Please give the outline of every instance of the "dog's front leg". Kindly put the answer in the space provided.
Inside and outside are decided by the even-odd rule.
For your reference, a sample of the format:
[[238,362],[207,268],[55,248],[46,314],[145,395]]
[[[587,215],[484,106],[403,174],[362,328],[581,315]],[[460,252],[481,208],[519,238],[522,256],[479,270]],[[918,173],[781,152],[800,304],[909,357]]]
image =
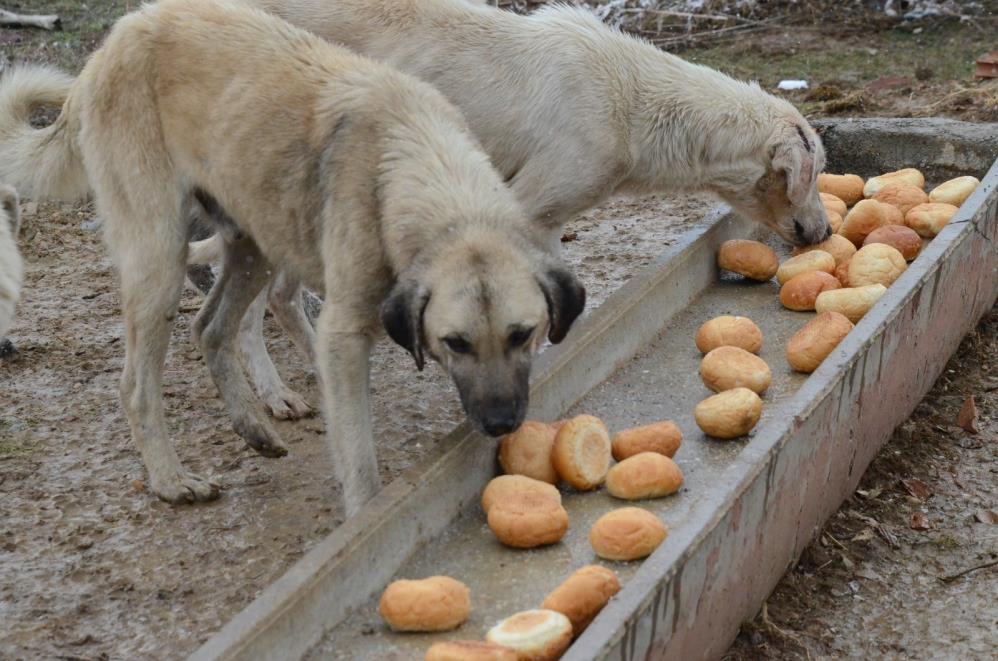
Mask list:
[[320,314],[317,326],[317,359],[327,427],[326,431],[336,475],[341,485],[346,516],[352,516],[381,488],[372,431],[369,392],[370,356],[373,343],[370,320],[358,320],[358,311],[349,307],[332,304],[327,301]]

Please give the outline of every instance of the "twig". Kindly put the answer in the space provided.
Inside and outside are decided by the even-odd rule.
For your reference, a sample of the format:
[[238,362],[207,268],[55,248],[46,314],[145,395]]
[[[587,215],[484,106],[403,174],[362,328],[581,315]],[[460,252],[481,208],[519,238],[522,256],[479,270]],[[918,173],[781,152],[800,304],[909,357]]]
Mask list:
[[629,8],[623,8],[617,11],[623,14],[636,14],[658,16],[666,16],[679,18],[708,20],[726,22],[733,21],[745,24],[756,24],[761,22],[759,21],[738,16],[733,16],[672,11],[657,9]]
[[998,560],[997,560],[972,567],[951,575],[938,577],[939,580],[943,582],[950,582],[965,575],[975,571],[992,567],[998,566]]
[[0,9],[0,25],[28,27],[34,27],[50,31],[61,28],[61,20],[59,16],[55,15],[20,15],[6,10]]
[[780,628],[774,623],[770,619],[768,615],[768,602],[764,602],[761,611],[761,619],[765,628],[774,632],[778,635],[793,642],[804,650],[808,661],[811,661],[812,657],[808,647],[799,636],[790,632],[784,630]]

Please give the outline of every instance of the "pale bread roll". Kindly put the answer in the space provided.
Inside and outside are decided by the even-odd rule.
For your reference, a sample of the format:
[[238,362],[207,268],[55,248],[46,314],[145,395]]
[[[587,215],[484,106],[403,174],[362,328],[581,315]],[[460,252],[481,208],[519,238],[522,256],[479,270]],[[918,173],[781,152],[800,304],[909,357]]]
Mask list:
[[817,182],[817,187],[820,193],[828,193],[834,195],[840,199],[848,206],[852,206],[863,197],[864,180],[857,175],[852,174],[838,175],[823,173],[818,175]]
[[506,474],[519,474],[551,484],[557,484],[558,477],[551,460],[556,432],[551,425],[534,421],[526,421],[514,432],[503,437],[499,449],[499,463]]
[[788,309],[796,311],[813,311],[817,296],[824,291],[841,288],[841,284],[836,277],[822,271],[814,271],[798,275],[788,281],[780,290],[780,303]]
[[771,382],[771,370],[763,359],[738,347],[722,346],[710,352],[702,359],[700,369],[702,380],[707,387],[716,392],[742,387],[746,387],[761,394],[768,388]]
[[762,332],[755,323],[746,317],[725,315],[714,318],[704,323],[699,329],[695,338],[696,347],[703,353],[707,353],[721,346],[736,346],[752,353],[758,353],[762,346],[763,340]]
[[826,208],[826,214],[829,226],[833,233],[837,233],[841,227],[846,211],[841,214],[836,211]]
[[789,364],[794,370],[805,373],[812,373],[848,334],[855,327],[845,316],[836,312],[825,312],[816,316],[803,327],[789,340],[786,353]]
[[677,492],[683,484],[683,473],[677,464],[670,458],[654,452],[643,452],[625,459],[610,469],[606,479],[606,487],[611,496],[627,500],[637,500],[663,497]]
[[595,489],[603,483],[611,461],[611,443],[606,426],[600,419],[590,415],[581,415],[572,419],[561,427],[556,435],[552,459],[554,467],[561,479],[576,489],[582,491]]
[[817,244],[806,247],[796,248],[792,254],[797,255],[812,251],[819,250],[826,252],[834,258],[836,265],[848,260],[857,251],[857,247],[850,241],[840,234],[832,234],[829,238]]
[[847,205],[842,199],[833,194],[825,192],[821,192],[819,195],[821,201],[826,210],[830,212],[834,212],[841,216],[845,215],[847,211]]
[[564,614],[570,621],[573,627],[573,635],[577,637],[592,621],[599,612],[620,589],[620,584],[615,574],[610,570],[597,565],[590,565],[576,571],[545,598],[541,605],[542,609],[552,610]]
[[487,514],[495,502],[506,498],[513,494],[520,493],[534,493],[548,497],[554,502],[561,505],[561,495],[557,488],[548,483],[533,479],[523,475],[503,475],[492,479],[483,491],[481,498],[481,504],[483,511]]
[[536,493],[514,493],[491,503],[487,516],[488,527],[502,544],[516,548],[531,548],[555,543],[561,540],[568,528],[569,522],[567,513],[560,503],[556,502],[548,495]]
[[945,182],[933,189],[930,193],[927,201],[937,203],[946,203],[958,207],[972,194],[980,182],[976,177],[970,176],[962,176]]
[[908,185],[923,189],[925,182],[924,177],[919,170],[912,168],[906,168],[898,171],[890,172],[868,179],[863,188],[863,195],[868,198],[872,198],[884,188],[893,184]]
[[891,246],[900,252],[906,261],[911,261],[915,259],[922,249],[923,243],[921,238],[916,231],[904,225],[889,225],[877,229],[870,233],[864,241],[864,246],[876,243],[883,243]]
[[715,438],[727,440],[738,438],[748,434],[759,421],[762,411],[762,401],[756,393],[746,388],[737,388],[719,393],[700,402],[693,411],[696,423],[705,434]]
[[900,211],[894,206],[871,199],[859,201],[849,212],[839,230],[840,234],[852,242],[855,246],[860,247],[867,236],[877,228],[888,225],[903,224],[903,217]]
[[848,270],[851,258],[836,266],[834,277],[838,280],[842,287],[849,287],[850,285],[848,281]]
[[520,661],[517,652],[511,648],[488,642],[467,640],[457,640],[439,642],[432,645],[424,656],[424,661]]
[[592,548],[599,557],[609,560],[628,561],[649,556],[666,538],[668,533],[666,525],[654,515],[647,511],[636,507],[626,507],[614,510],[600,517],[591,528],[589,537]]
[[767,281],[775,275],[779,267],[779,260],[774,251],[766,245],[759,242],[748,240],[730,240],[723,243],[718,250],[717,261],[719,267],[757,281]]
[[551,610],[538,609],[520,612],[501,621],[487,632],[486,639],[490,642],[516,650],[520,661],[553,661],[559,658],[572,642],[573,628],[570,620],[562,613]]
[[682,442],[682,433],[676,424],[671,421],[662,421],[654,423],[620,431],[615,434],[611,442],[613,459],[621,461],[642,452],[656,452],[670,458],[674,456]]
[[471,610],[469,589],[461,582],[447,576],[434,576],[425,579],[417,580],[398,580],[391,583],[382,594],[379,606],[380,615],[394,631],[421,632],[447,631],[455,628],[467,620]]
[[816,312],[820,313],[832,311],[842,314],[855,324],[871,309],[886,291],[886,287],[880,283],[866,286],[850,287],[827,291],[820,294],[816,300],[815,305]]
[[913,229],[922,237],[931,239],[938,235],[958,211],[958,207],[950,204],[929,202],[912,208],[905,216],[904,224]]
[[915,206],[929,201],[929,197],[922,188],[905,184],[891,184],[881,189],[873,198],[878,201],[889,204],[896,207],[904,215],[909,210]]
[[830,274],[834,272],[836,261],[832,255],[822,250],[814,250],[799,254],[788,259],[781,264],[776,275],[777,281],[781,286],[797,275],[813,271],[823,271]]
[[872,243],[860,249],[850,261],[848,278],[851,285],[855,287],[878,284],[888,287],[907,269],[907,263],[904,257],[898,250],[891,246],[883,243]]

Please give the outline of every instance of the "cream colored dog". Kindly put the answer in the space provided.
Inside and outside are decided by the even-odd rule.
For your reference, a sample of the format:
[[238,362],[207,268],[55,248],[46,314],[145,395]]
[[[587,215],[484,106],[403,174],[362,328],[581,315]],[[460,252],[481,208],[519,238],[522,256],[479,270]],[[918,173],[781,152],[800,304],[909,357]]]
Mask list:
[[[769,227],[794,244],[815,244],[831,234],[815,185],[825,162],[820,139],[792,104],[714,70],[685,61],[605,25],[584,9],[552,4],[526,17],[467,0],[240,0],[280,16],[323,37],[389,63],[434,85],[462,111],[469,125],[530,216],[548,232],[551,245],[557,245],[561,226],[580,212],[619,192],[712,191],[742,214]],[[271,307],[296,338],[307,334],[286,304],[271,296]],[[261,393],[287,389],[271,380],[258,379]],[[246,345],[263,347],[261,340],[243,340]]]
[[542,249],[544,243],[465,126],[459,112],[428,85],[332,45],[271,16],[222,2],[165,0],[121,19],[70,88],[60,117],[49,127],[35,131],[26,124],[30,108],[38,101],[66,97],[68,79],[45,68],[18,68],[0,83],[0,158],[1,175],[16,177],[27,195],[77,197],[93,188],[109,246],[121,275],[126,351],[121,390],[123,406],[156,494],[168,501],[204,500],[217,496],[217,485],[183,469],[168,437],[162,401],[162,368],[184,278],[191,204],[198,204],[218,223],[224,240],[224,269],[195,324],[205,358],[238,432],[264,456],[281,456],[288,450],[256,404],[236,355],[236,332],[247,308],[268,280],[274,263],[326,295],[318,326],[318,364],[330,444],[349,516],[379,488],[369,409],[369,353],[381,326],[423,366],[425,354],[439,361],[453,377],[471,423],[492,436],[517,428],[526,412],[531,358],[545,335],[559,342],[584,306],[584,290],[557,260]]
[[0,184],[0,341],[3,340],[13,321],[16,306],[19,300],[22,283],[22,263],[17,244],[17,238],[20,221],[20,215],[18,195],[13,188]]

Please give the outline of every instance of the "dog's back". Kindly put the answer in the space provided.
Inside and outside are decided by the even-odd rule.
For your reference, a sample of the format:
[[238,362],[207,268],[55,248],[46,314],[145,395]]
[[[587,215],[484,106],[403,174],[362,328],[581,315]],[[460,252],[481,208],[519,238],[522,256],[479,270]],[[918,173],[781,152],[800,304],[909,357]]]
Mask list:
[[22,264],[17,245],[17,236],[19,225],[19,208],[17,192],[5,185],[0,185],[0,339],[4,338],[12,323],[16,305],[19,299],[22,281]]

